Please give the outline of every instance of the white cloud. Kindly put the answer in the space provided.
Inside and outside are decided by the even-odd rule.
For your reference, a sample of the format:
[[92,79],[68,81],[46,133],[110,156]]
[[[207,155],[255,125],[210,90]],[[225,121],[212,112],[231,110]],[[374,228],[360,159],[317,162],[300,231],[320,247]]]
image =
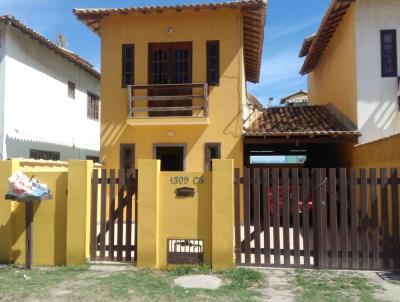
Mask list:
[[266,36],[269,41],[276,39],[284,37],[282,36],[292,35],[296,33],[304,31],[304,30],[313,28],[314,32],[316,30],[318,25],[321,21],[321,16],[319,15],[317,16],[311,17],[292,24],[288,26],[287,24],[283,25],[273,26],[268,28]]

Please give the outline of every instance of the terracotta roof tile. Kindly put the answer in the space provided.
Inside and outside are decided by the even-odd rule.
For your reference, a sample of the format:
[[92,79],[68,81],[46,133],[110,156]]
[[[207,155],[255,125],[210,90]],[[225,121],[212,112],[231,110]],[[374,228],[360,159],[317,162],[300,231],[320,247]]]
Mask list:
[[245,131],[245,136],[268,136],[272,137],[307,136],[361,136],[355,125],[354,125],[331,105],[321,105],[317,106],[283,107],[274,107],[266,109],[253,120]]

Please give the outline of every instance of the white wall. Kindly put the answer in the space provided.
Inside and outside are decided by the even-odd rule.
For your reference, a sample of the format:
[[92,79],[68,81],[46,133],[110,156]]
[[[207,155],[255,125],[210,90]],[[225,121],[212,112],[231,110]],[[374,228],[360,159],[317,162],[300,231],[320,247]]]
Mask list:
[[5,39],[5,29],[4,25],[0,23],[0,159],[3,159],[4,139],[4,107],[5,87],[5,52],[6,48]]
[[[358,125],[362,133],[359,143],[363,143],[386,137],[395,134],[400,133],[400,116],[397,101],[397,78],[381,78],[381,59],[380,36],[380,30],[391,29],[397,29],[398,55],[398,62],[400,63],[400,3],[399,0],[358,0],[356,3],[356,34],[357,56],[357,83],[358,105]],[[398,68],[400,72],[400,64]]]
[[[98,155],[100,143],[100,123],[87,118],[87,90],[99,96],[99,80],[75,64],[22,33],[17,29],[10,27],[7,34],[6,75],[6,110],[5,127],[6,157],[28,157],[30,148],[61,152],[61,159],[65,160],[73,158],[83,159],[88,155]],[[72,99],[68,97],[68,80],[76,83],[76,98]]]

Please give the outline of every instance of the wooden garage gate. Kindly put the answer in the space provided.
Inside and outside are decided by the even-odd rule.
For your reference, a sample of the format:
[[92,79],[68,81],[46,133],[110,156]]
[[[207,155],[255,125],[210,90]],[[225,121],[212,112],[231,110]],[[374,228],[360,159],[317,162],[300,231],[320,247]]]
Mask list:
[[235,170],[235,249],[237,265],[258,266],[359,269],[400,269],[399,204],[399,197],[398,193],[399,181],[397,169],[339,169],[333,168],[303,169],[291,168],[253,169],[245,168],[241,178],[239,168]]

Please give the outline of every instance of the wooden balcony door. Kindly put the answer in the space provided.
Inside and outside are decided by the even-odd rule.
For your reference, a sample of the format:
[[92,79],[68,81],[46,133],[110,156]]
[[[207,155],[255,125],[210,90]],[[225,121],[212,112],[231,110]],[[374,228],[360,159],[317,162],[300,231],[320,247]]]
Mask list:
[[[149,83],[162,85],[167,84],[183,84],[192,82],[192,42],[179,42],[177,43],[153,43],[149,44]],[[192,88],[180,88],[174,87],[172,88],[149,89],[149,96],[155,96],[192,95]],[[166,100],[148,101],[148,108],[161,107],[188,107],[192,106],[192,99],[184,100]],[[149,111],[149,116],[153,117],[168,116],[192,116],[192,110],[173,110],[171,111]]]

